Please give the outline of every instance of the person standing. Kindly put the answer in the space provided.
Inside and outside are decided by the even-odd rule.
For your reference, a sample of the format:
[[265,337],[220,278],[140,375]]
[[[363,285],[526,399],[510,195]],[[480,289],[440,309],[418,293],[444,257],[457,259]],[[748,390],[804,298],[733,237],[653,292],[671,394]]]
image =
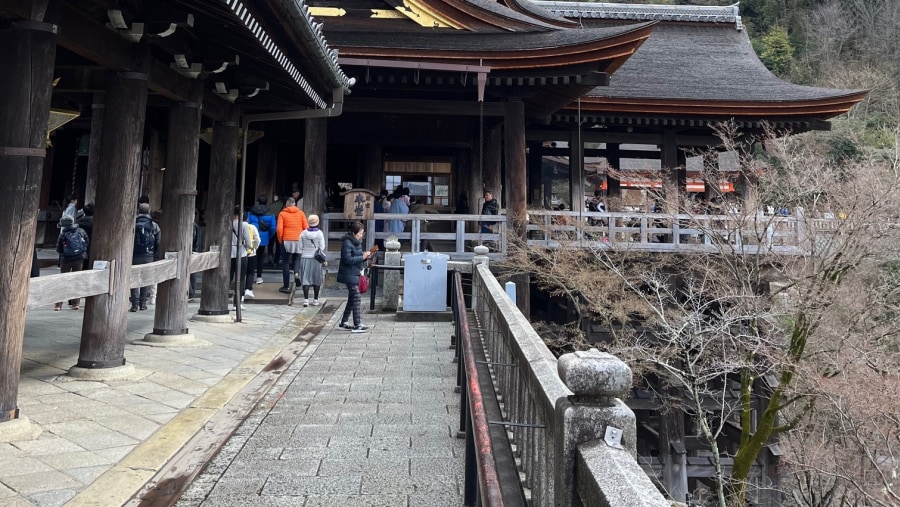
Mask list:
[[[369,328],[361,323],[360,312],[360,301],[359,282],[360,274],[366,262],[373,253],[369,251],[362,251],[362,241],[365,231],[363,224],[358,222],[352,222],[348,233],[342,239],[341,260],[337,276],[337,282],[346,284],[348,292],[348,300],[339,324],[340,328],[349,330],[354,333],[366,332]],[[353,325],[346,324],[352,312]]]
[[[241,220],[242,211],[240,204],[234,207],[232,226],[232,238],[230,272],[229,279],[234,282],[234,290],[237,298],[239,294],[241,302],[243,302],[243,295],[241,295],[241,289],[244,285],[241,280],[246,280],[247,266],[247,257],[253,244],[253,238],[249,227],[246,221]],[[238,261],[240,263],[241,279],[237,279],[236,273]],[[239,243],[241,243],[241,249],[237,248]]]
[[285,207],[278,216],[276,229],[278,241],[282,244],[283,251],[282,262],[283,286],[278,290],[283,293],[290,293],[290,272],[294,272],[295,278],[299,275],[301,247],[300,242],[300,235],[308,226],[307,218],[303,211],[296,207],[294,198],[287,198]]
[[247,215],[245,214],[243,223],[246,224],[250,237],[250,243],[245,245],[247,254],[247,270],[241,272],[242,279],[245,280],[244,287],[244,291],[243,295],[251,299],[256,298],[253,290],[255,267],[258,258],[257,254],[261,240],[258,228],[247,220]]
[[269,245],[275,246],[277,242],[273,240],[276,234],[277,222],[275,215],[271,214],[266,204],[268,198],[264,195],[259,195],[257,202],[251,209],[248,218],[248,223],[256,227],[259,233],[260,241],[253,265],[249,266],[248,271],[252,274],[255,270],[255,284],[263,284],[262,272],[264,264],[267,259],[267,255],[275,253],[269,249]]
[[[408,189],[399,187],[395,190],[393,199],[391,202],[390,207],[388,212],[392,214],[406,214],[410,213],[409,206]],[[398,234],[404,231],[406,220],[398,219],[400,218],[387,220],[387,232],[394,234]],[[407,194],[403,194],[405,190]]]
[[[484,190],[484,201],[481,212],[482,215],[499,215],[499,204],[496,199],[495,199],[491,190]],[[481,233],[492,233],[494,232],[493,228],[496,222],[492,221],[481,221]]]
[[[68,215],[61,216],[60,225],[61,229],[57,243],[57,251],[60,255],[60,273],[76,272],[82,270],[82,265],[85,258],[89,245],[89,241],[87,233],[75,223],[72,217]],[[68,303],[73,310],[79,310],[80,298],[69,299]],[[62,301],[55,304],[54,310],[59,311],[62,307]]]
[[[269,262],[276,266],[280,265],[281,257],[281,246],[273,232],[271,243],[272,246],[268,248],[270,257]],[[267,204],[268,211],[276,221],[278,216],[284,207],[284,201],[280,199],[280,195],[276,192],[272,197],[272,201]]]
[[301,233],[300,240],[301,245],[300,266],[301,273],[300,277],[304,298],[303,306],[307,307],[309,303],[309,289],[312,285],[314,293],[313,306],[319,306],[319,291],[324,282],[324,269],[328,262],[321,262],[314,257],[317,250],[326,251],[326,241],[323,232],[318,228],[319,222],[319,216],[314,214],[308,217],[309,227]]
[[[153,262],[160,247],[160,226],[150,217],[150,203],[141,203],[138,209],[139,213],[136,218],[135,225],[134,245],[132,261],[132,265],[147,264]],[[132,288],[130,300],[131,304],[130,311],[147,310],[148,299],[150,292],[150,285],[138,288]]]
[[89,269],[89,265],[90,245],[92,244],[93,210],[93,204],[89,203],[76,213],[76,224],[84,230],[88,237],[88,250],[84,257],[82,269],[85,270]]

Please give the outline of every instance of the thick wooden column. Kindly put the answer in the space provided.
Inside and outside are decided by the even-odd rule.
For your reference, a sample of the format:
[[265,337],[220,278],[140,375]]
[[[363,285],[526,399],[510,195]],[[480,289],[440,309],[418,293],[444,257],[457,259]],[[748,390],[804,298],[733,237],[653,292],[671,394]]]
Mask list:
[[[620,145],[606,142],[606,155],[608,167],[615,170],[620,170],[621,168]],[[606,181],[607,179],[607,185],[606,196],[617,198],[621,197],[621,186],[619,178],[610,176],[608,171]],[[609,202],[607,202],[607,210],[612,212]]]
[[235,201],[235,180],[237,172],[237,152],[240,141],[239,137],[238,110],[235,106],[230,120],[226,122],[215,122],[213,128],[209,181],[210,191],[206,211],[205,251],[215,247],[219,248],[219,265],[216,269],[205,271],[202,278],[201,303],[196,320],[231,321],[228,308],[228,294],[232,230],[233,208]]
[[132,71],[120,72],[113,76],[108,86],[103,122],[106,132],[117,134],[102,136],[100,152],[100,169],[95,207],[93,242],[91,246],[91,260],[110,260],[110,293],[87,298],[82,329],[82,338],[78,361],[69,374],[79,375],[79,368],[92,369],[121,367],[125,364],[124,349],[129,303],[129,283],[132,261],[134,229],[134,213],[137,203],[141,156],[146,109],[150,56],[148,43],[134,45],[132,56]]
[[100,163],[100,151],[103,128],[103,115],[105,108],[105,94],[97,92],[93,96],[90,137],[89,144],[84,204],[94,203],[96,199],[96,192]]
[[364,172],[364,187],[379,195],[381,190],[385,185],[384,177],[383,146],[379,144],[371,144],[366,146],[365,151]]
[[497,125],[491,128],[486,127],[485,136],[485,144],[482,148],[484,149],[482,175],[483,183],[482,190],[477,193],[473,198],[473,202],[477,203],[475,208],[473,208],[473,213],[480,213],[483,200],[483,190],[492,190],[494,197],[503,208],[507,200],[504,191],[502,177],[502,148],[503,134],[502,125]]
[[662,481],[663,485],[673,500],[680,502],[684,502],[688,493],[685,436],[684,413],[679,409],[671,409],[659,412],[659,459],[663,461]]
[[[508,102],[504,122],[504,153],[508,200],[506,208],[508,224],[506,233],[509,238],[515,237],[521,240],[525,240],[526,212],[526,195],[527,189],[526,166],[525,123],[524,105],[522,101],[515,100]],[[530,277],[526,275],[518,275],[512,278],[517,286],[517,305],[527,319],[530,315]]]
[[255,186],[255,191],[244,198],[249,198],[254,204],[258,195],[265,194],[270,202],[273,195],[276,191],[277,181],[277,146],[275,142],[263,138],[257,145],[256,175]]
[[321,214],[324,210],[324,205],[326,178],[325,170],[326,166],[327,132],[327,118],[311,118],[306,120],[304,160],[305,172],[303,186],[303,210],[307,216],[311,214]]
[[540,142],[532,141],[527,144],[527,162],[528,184],[528,194],[527,199],[529,208],[543,208],[542,146]]
[[167,145],[167,163],[164,179],[165,192],[162,198],[163,213],[161,219],[161,252],[178,252],[178,277],[158,284],[153,331],[145,340],[157,342],[194,340],[187,329],[187,295],[189,287],[189,268],[192,240],[196,190],[200,126],[200,108],[203,97],[202,80],[192,80],[189,101],[173,104],[169,110],[168,126],[169,138]]
[[679,207],[686,188],[686,175],[685,168],[678,163],[678,150],[674,131],[668,130],[664,132],[663,143],[660,148],[661,168],[664,174],[663,176],[664,190],[666,194],[666,202],[668,207],[665,211],[669,213],[673,213],[679,211],[672,206]]
[[585,209],[584,184],[584,145],[580,129],[576,128],[570,131],[569,150],[570,182],[569,209],[573,211],[582,211]]
[[526,193],[525,128],[524,105],[522,101],[514,100],[507,104],[504,126],[504,152],[508,201],[506,206],[508,218],[512,229],[520,236],[524,234],[524,222],[526,211]]
[[[469,204],[469,213],[474,214],[479,214],[481,210],[482,197],[482,192],[484,188],[484,173],[483,169],[484,163],[483,157],[484,153],[484,147],[480,138],[476,136],[473,141],[473,149],[468,152],[470,157],[470,167],[468,179],[459,181],[459,188],[467,192]],[[475,232],[477,225],[474,225],[471,231]]]
[[166,142],[162,140],[159,130],[152,128],[149,135],[148,158],[149,162],[146,167],[142,166],[143,174],[143,183],[138,193],[139,195],[147,195],[150,199],[151,212],[164,211],[162,198],[165,191],[164,184],[164,169],[166,166]]
[[0,73],[0,186],[4,197],[0,202],[0,219],[4,225],[0,230],[0,297],[0,424],[18,417],[17,400],[30,272],[45,151],[56,44],[56,26],[45,23],[53,16],[47,16],[46,2],[34,1],[32,5],[32,21],[0,25]]

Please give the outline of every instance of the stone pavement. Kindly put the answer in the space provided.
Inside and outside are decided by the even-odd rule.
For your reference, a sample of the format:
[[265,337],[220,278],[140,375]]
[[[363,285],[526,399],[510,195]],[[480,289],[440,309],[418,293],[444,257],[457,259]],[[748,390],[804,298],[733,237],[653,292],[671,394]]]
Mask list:
[[363,322],[373,328],[367,333],[355,334],[338,328],[339,310],[323,326],[318,335],[312,340],[178,502],[177,507],[252,506],[420,506],[437,507],[462,505],[464,441],[455,437],[459,419],[459,395],[455,393],[456,369],[449,343],[453,331],[451,322],[398,322],[395,314],[363,314]]
[[[244,322],[233,324],[189,322],[190,333],[212,345],[204,348],[161,348],[135,344],[152,329],[153,310],[129,314],[125,356],[136,372],[126,379],[99,382],[73,379],[64,374],[77,360],[83,311],[36,309],[28,312],[19,399],[20,412],[43,431],[37,439],[0,444],[0,506],[154,505],[128,499],[153,487],[169,470],[202,465],[222,442],[196,442],[198,437],[228,436],[264,393],[269,393],[185,495],[183,505],[389,505],[461,505],[463,441],[453,437],[458,420],[458,395],[454,394],[455,370],[449,345],[451,323],[398,323],[393,315],[365,314],[363,321],[374,326],[368,334],[354,334],[335,328],[346,297],[340,287],[328,286],[319,307],[286,306],[286,295],[278,293],[280,273],[265,273],[266,284],[255,286],[256,300],[245,303]],[[208,454],[192,452],[204,445]]]

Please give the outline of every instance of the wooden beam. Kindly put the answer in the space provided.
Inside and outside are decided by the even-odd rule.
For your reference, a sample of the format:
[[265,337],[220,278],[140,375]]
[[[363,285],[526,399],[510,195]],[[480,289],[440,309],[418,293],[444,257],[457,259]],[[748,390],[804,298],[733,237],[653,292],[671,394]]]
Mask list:
[[[664,141],[662,130],[658,133],[634,133],[610,131],[606,129],[599,130],[585,129],[582,133],[582,139],[587,143],[643,144],[650,144],[661,145]],[[714,147],[719,146],[723,143],[718,137],[710,135],[699,135],[675,134],[675,142],[677,146],[704,147],[710,146]],[[569,136],[568,130],[535,129],[529,129],[526,133],[526,140],[531,141],[567,141]]]
[[[465,116],[479,116],[481,112],[480,104],[476,100],[468,101],[410,100],[382,99],[354,98],[352,96],[347,97],[344,107],[344,112],[382,113],[428,115]],[[502,117],[505,113],[504,103],[484,102],[484,116]]]
[[[117,34],[96,22],[88,16],[68,5],[63,5],[60,25],[59,45],[93,62],[113,70],[120,71],[130,70],[130,57],[132,44],[123,39]],[[184,77],[169,68],[168,63],[153,59],[150,63],[148,89],[173,101],[188,101],[190,94],[190,79]],[[227,119],[228,103],[208,93],[203,102],[203,114],[208,117],[219,120]]]

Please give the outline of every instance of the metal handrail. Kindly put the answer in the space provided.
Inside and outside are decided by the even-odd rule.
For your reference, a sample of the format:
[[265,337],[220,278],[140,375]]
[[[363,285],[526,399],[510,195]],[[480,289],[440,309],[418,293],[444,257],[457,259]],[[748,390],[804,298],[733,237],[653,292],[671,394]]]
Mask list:
[[452,294],[451,298],[455,324],[458,365],[458,379],[460,383],[460,417],[461,427],[465,432],[465,473],[464,502],[466,506],[476,505],[476,498],[479,505],[487,507],[502,507],[504,504],[492,448],[489,424],[482,396],[476,362],[474,356],[462,286],[462,276],[457,270],[453,275]]

